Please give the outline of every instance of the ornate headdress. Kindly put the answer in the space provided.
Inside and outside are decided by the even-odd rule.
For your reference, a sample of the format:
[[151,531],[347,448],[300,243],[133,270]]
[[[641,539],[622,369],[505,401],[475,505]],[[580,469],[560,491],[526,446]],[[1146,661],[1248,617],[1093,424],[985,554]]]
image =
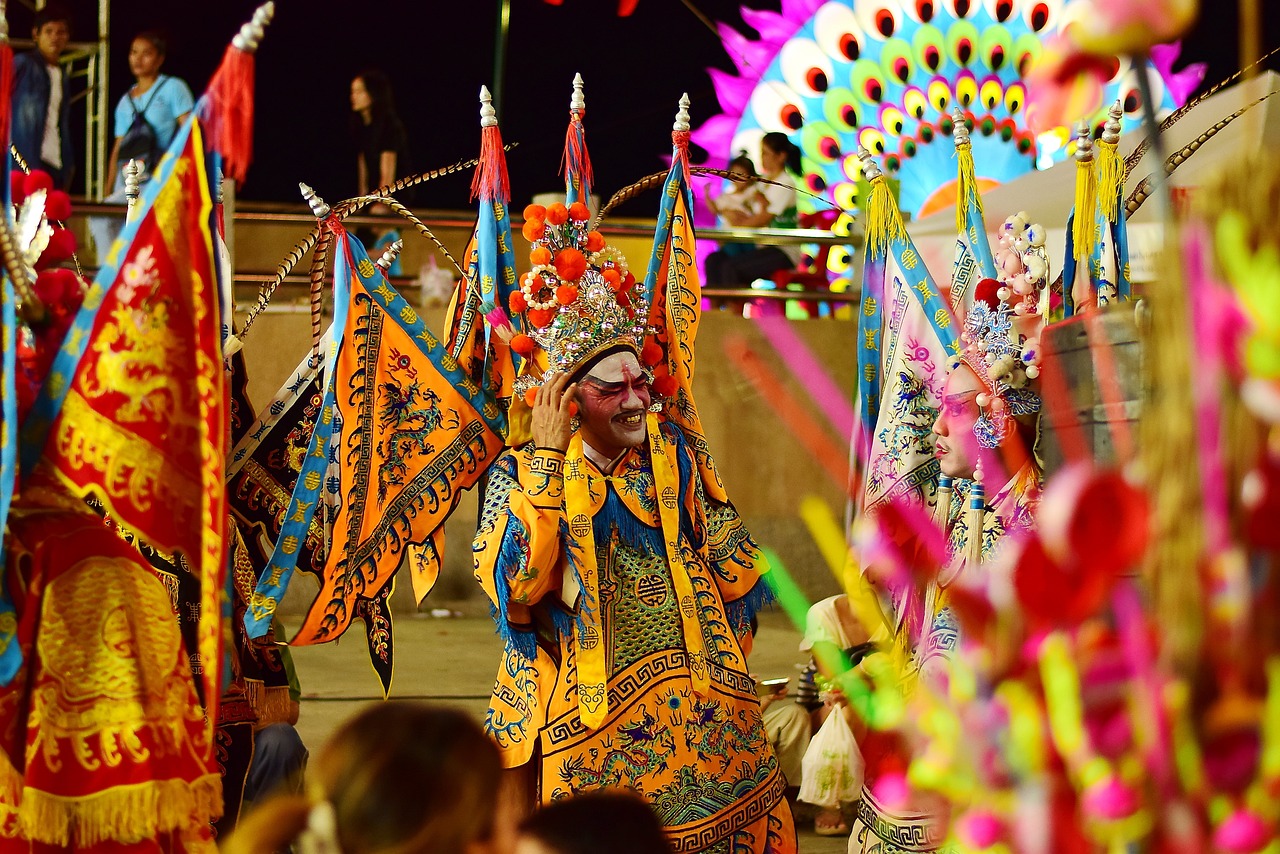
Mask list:
[[1041,399],[1027,384],[1039,375],[1039,332],[1042,321],[1039,307],[1041,292],[1049,276],[1044,227],[1029,222],[1025,212],[1009,217],[999,230],[996,263],[999,280],[984,279],[978,286],[973,305],[965,319],[961,352],[954,357],[950,367],[953,371],[962,363],[968,365],[978,377],[985,390],[976,396],[980,414],[973,428],[980,445],[993,450],[1009,436],[1013,416],[1035,414],[1041,407]]
[[660,347],[645,348],[649,308],[642,283],[633,276],[622,253],[606,243],[604,237],[590,227],[591,216],[586,197],[578,197],[589,185],[590,165],[580,120],[585,108],[581,76],[575,77],[566,146],[565,165],[568,204],[530,205],[524,209],[523,236],[531,242],[531,270],[520,278],[519,289],[510,293],[507,307],[513,316],[520,318],[522,331],[495,323],[495,329],[508,340],[513,351],[525,359],[526,368],[514,383],[517,395],[540,382],[540,375],[544,370],[572,373],[603,352],[620,346],[631,350],[649,366],[661,359]]

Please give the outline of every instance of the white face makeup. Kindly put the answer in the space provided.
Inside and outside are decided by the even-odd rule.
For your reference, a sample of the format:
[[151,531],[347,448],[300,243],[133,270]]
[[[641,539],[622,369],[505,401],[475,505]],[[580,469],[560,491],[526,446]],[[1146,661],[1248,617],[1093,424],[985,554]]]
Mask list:
[[645,416],[651,401],[648,377],[631,351],[621,351],[609,355],[596,364],[578,383],[577,396],[580,409],[579,415],[583,440],[599,453],[609,458],[615,457],[627,448],[638,446],[644,442],[647,434]]

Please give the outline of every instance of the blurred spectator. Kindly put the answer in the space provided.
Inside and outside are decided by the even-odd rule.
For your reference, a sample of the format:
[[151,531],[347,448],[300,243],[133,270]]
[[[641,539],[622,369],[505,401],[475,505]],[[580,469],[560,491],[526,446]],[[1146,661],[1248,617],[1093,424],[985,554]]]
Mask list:
[[251,809],[221,849],[224,854],[273,854],[296,844],[303,850],[349,854],[378,854],[382,852],[449,852],[453,854],[512,854],[515,840],[514,800],[506,795],[498,750],[479,727],[464,712],[401,701],[376,703],[342,725],[326,743],[308,772],[307,795],[277,794]]
[[[365,69],[351,81],[350,96],[352,113],[351,128],[352,138],[357,150],[357,187],[359,195],[365,195],[380,187],[392,184],[399,177],[409,173],[409,150],[407,133],[397,113],[391,83],[385,74],[377,69]],[[382,229],[364,241],[371,244],[370,253],[373,257],[401,236],[396,229]],[[379,203],[368,208],[371,214],[385,214],[391,212],[387,206]],[[403,274],[398,257],[388,271],[391,276]],[[408,203],[412,198],[412,191],[402,191],[396,195],[401,202]]]
[[[123,166],[133,159],[140,166],[139,183],[145,183],[194,106],[191,90],[183,80],[159,72],[167,56],[167,41],[161,33],[153,30],[139,33],[131,42],[129,64],[136,83],[120,98],[115,109],[113,131],[115,138],[108,164],[106,183],[112,189],[103,201],[123,204],[126,200]],[[90,217],[89,224],[100,264],[120,230],[122,222],[118,217]]]
[[167,41],[159,31],[149,30],[135,36],[130,46],[129,65],[136,82],[121,98],[115,109],[113,130],[115,139],[107,170],[107,185],[112,187],[111,196],[123,201],[124,180],[122,166],[130,159],[138,161],[141,167],[140,182],[148,180],[159,158],[166,150],[194,105],[192,92],[183,80],[160,72],[167,55]]
[[660,823],[645,801],[637,794],[621,789],[591,791],[557,801],[535,812],[521,824],[515,854],[640,854],[671,854],[671,849]]
[[[63,6],[51,4],[36,11],[32,33],[35,49],[15,56],[13,61],[12,118],[12,144],[31,169],[41,169],[53,176],[57,188],[68,189],[75,170],[74,155],[71,144],[69,120],[71,98],[68,89],[68,73],[60,64],[60,58],[70,38],[72,18]],[[10,170],[19,168],[10,156]]]
[[[795,228],[797,224],[795,177],[802,173],[801,150],[781,132],[770,132],[762,138],[760,154],[762,177],[773,183],[760,183],[760,191],[768,202],[767,208],[757,213],[746,213],[735,210],[725,210],[721,215],[730,226],[749,228]],[[778,270],[795,267],[799,263],[800,249],[797,245],[781,246],[757,246],[747,252],[736,254],[719,251],[708,256],[705,263],[706,283],[714,287],[748,287],[755,279],[766,278]]]

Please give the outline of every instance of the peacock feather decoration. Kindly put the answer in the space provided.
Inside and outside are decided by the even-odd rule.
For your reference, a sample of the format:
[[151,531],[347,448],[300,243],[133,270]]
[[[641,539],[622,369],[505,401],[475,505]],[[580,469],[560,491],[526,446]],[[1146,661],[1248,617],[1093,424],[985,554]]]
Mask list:
[[[724,46],[737,67],[737,74],[708,69],[723,110],[694,132],[691,139],[709,153],[708,165],[720,166],[727,156],[744,149],[754,158],[764,133],[781,130],[802,149],[804,174],[800,186],[848,211],[855,208],[860,174],[859,145],[871,151],[900,186],[900,209],[915,219],[954,201],[956,171],[951,140],[953,108],[959,105],[969,123],[980,191],[1066,158],[1071,131],[1064,126],[1036,135],[1027,123],[1025,74],[1040,54],[1044,43],[1081,12],[1076,0],[782,0],[780,13],[742,8],[743,20],[760,34],[754,40],[721,23],[719,27]],[[1202,66],[1173,72],[1178,46],[1163,46],[1151,55],[1152,87],[1161,117],[1180,106],[1204,76]],[[1108,105],[1119,99],[1124,109],[1123,130],[1138,126],[1142,109],[1135,66],[1127,59],[1118,59],[1092,126],[1100,134]],[[801,211],[821,204],[800,194]],[[847,214],[835,225],[838,233],[851,226]]]

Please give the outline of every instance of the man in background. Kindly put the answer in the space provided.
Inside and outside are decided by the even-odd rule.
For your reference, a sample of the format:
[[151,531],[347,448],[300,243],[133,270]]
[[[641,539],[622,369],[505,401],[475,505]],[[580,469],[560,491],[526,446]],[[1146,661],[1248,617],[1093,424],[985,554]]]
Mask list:
[[[12,144],[30,168],[44,170],[54,178],[55,187],[65,190],[69,187],[75,167],[69,129],[70,99],[67,71],[60,65],[60,58],[70,38],[71,26],[70,15],[64,7],[51,4],[36,12],[33,25],[34,50],[15,56],[13,64],[12,117]],[[10,169],[19,168],[10,157]]]

